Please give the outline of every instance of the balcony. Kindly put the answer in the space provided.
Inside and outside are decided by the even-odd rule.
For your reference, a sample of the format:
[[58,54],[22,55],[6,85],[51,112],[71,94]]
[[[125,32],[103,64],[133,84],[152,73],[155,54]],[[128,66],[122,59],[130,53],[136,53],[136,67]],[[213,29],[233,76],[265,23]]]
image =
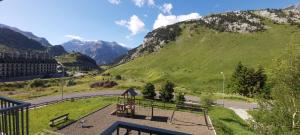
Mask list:
[[30,105],[31,104],[3,97],[0,96],[0,135],[29,135],[29,110],[28,110]]
[[174,131],[158,128],[151,127],[147,126],[130,123],[127,122],[117,121],[108,128],[108,129],[101,133],[101,135],[110,135],[114,134],[118,135],[122,134],[127,135],[131,134],[138,135],[144,134],[155,135],[192,135],[190,134]]

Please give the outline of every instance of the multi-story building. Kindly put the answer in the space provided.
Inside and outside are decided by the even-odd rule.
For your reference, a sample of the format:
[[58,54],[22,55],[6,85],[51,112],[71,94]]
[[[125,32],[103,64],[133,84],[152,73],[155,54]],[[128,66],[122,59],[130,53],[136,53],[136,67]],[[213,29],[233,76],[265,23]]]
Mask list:
[[57,64],[56,60],[50,57],[46,57],[46,55],[38,54],[40,55],[35,55],[35,57],[27,55],[28,54],[24,55],[4,54],[2,53],[0,56],[0,81],[10,80],[20,78],[30,78],[41,77],[46,76],[50,74],[56,73],[57,69]]

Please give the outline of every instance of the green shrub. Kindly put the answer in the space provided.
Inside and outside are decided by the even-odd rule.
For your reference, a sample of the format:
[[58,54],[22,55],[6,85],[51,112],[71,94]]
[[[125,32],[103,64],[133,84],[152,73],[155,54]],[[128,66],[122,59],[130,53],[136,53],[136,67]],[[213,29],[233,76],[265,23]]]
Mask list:
[[122,79],[121,75],[116,75],[115,78],[117,80],[121,80]]
[[211,92],[206,92],[202,93],[200,98],[201,100],[201,104],[203,107],[207,107],[207,108],[211,107],[211,104],[212,106],[214,102],[213,93]]
[[185,97],[185,93],[181,92],[179,92],[176,96],[176,103],[182,103],[186,101]]
[[142,91],[143,97],[149,99],[154,99],[154,98],[156,95],[155,90],[155,86],[151,83],[147,83],[144,87],[144,89]]
[[46,81],[39,79],[35,79],[29,83],[29,85],[31,88],[42,87],[46,87],[47,85],[46,86]]
[[173,94],[174,90],[174,85],[175,87],[174,83],[167,81],[163,86],[162,90],[160,92],[160,96],[159,98],[164,102],[171,102],[174,96]]
[[73,79],[69,79],[71,80],[68,80],[66,85],[69,87],[69,86],[73,86],[77,84],[76,83]]

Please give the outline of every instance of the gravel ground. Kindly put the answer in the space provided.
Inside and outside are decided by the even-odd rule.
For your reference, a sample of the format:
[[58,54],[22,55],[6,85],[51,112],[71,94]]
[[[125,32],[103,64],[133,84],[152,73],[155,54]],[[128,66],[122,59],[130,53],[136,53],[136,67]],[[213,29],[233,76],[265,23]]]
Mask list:
[[[150,120],[151,108],[137,107],[136,112],[137,117],[133,118],[119,117],[111,114],[115,109],[115,105],[111,105],[95,113],[90,115],[67,127],[57,132],[67,135],[98,135],[106,129],[116,121],[122,121],[127,122],[159,128],[192,134],[201,135],[214,135],[214,131],[211,127],[206,125],[203,115],[192,113],[186,112],[182,112],[176,111],[172,124],[168,123],[172,113],[172,110],[168,110],[154,109],[154,119]],[[85,120],[85,125],[84,123],[85,128],[82,128],[80,122],[80,121]]]

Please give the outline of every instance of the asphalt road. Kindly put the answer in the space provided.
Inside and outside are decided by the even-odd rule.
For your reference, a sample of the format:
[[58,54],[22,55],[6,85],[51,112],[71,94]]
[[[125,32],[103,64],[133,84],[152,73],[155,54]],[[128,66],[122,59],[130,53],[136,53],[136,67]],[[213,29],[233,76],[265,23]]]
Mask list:
[[[117,96],[121,95],[124,91],[125,90],[100,90],[102,91],[92,92],[73,93],[64,94],[64,98],[74,98],[87,97],[106,96]],[[247,109],[245,110],[257,108],[259,106],[255,103],[251,103],[240,101],[223,100],[225,101],[223,102],[224,101],[220,99],[215,102],[219,105],[223,105],[224,102],[224,107],[228,108],[243,109]],[[42,97],[26,101],[27,102],[31,103],[32,105],[43,104],[43,103],[59,101],[63,98],[62,97],[61,95],[56,95],[54,96],[50,96]],[[188,95],[187,94],[186,99],[193,102],[198,102],[201,100],[196,96],[192,96]],[[139,91],[136,92],[140,93]]]

